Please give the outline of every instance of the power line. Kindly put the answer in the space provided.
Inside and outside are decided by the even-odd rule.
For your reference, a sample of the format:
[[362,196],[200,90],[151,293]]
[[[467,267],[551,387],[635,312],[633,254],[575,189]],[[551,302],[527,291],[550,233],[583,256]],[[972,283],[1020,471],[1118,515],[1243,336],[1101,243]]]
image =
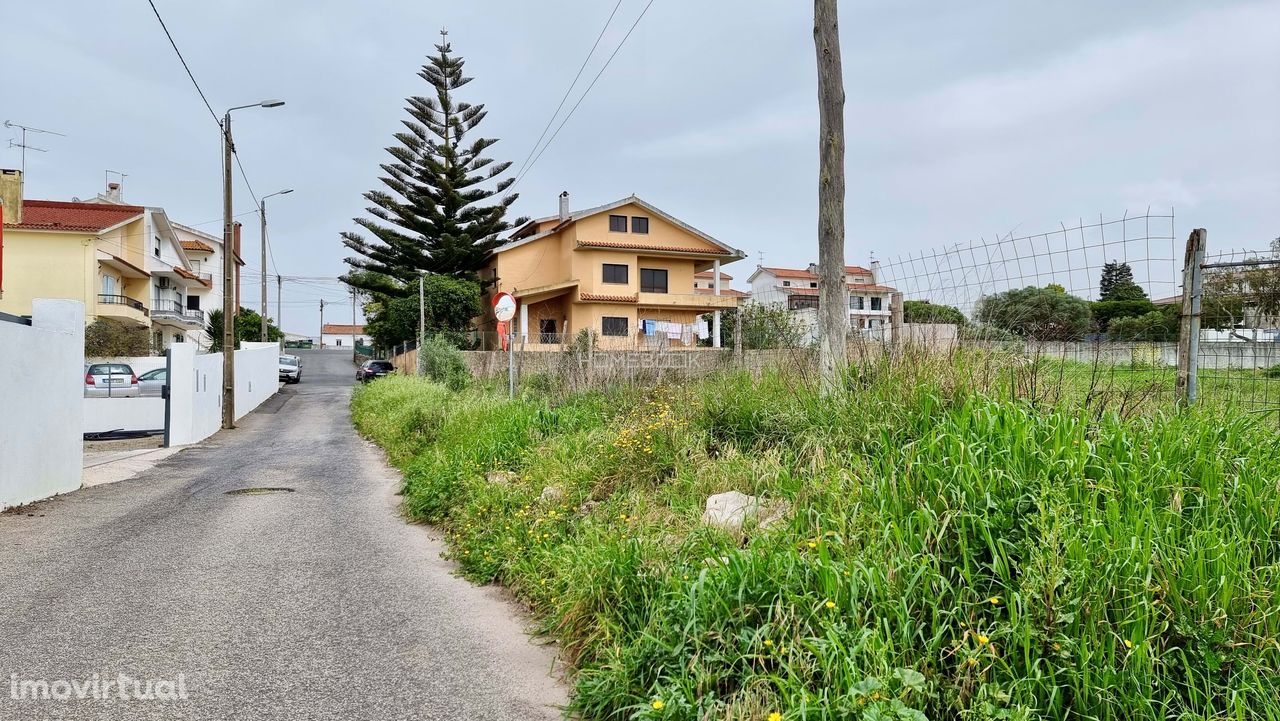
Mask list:
[[528,173],[555,139],[576,110],[587,96],[629,38],[636,27],[653,4],[654,0],[650,0],[633,23],[600,70],[572,108],[534,158],[532,162],[522,170],[508,190],[513,189]]
[[153,0],[148,0],[150,6],[164,32],[201,99],[210,113],[215,122],[222,126],[217,115],[195,78],[191,70],[168,29]]
[[587,55],[552,115],[548,120],[542,132],[523,161],[517,173],[517,178],[521,175],[554,122],[577,83],[599,44],[621,4],[623,0],[618,0]]

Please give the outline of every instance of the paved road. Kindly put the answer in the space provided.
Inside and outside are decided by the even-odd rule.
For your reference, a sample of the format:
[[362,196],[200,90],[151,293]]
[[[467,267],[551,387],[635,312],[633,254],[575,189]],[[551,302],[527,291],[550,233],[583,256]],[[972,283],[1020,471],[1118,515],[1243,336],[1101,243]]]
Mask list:
[[[565,692],[551,677],[552,653],[528,640],[514,610],[495,589],[477,588],[453,576],[439,556],[442,547],[428,529],[404,523],[396,514],[395,476],[349,426],[348,403],[353,370],[344,352],[314,351],[304,354],[304,382],[288,388],[243,421],[241,427],[169,458],[137,478],[79,491],[26,509],[33,514],[0,514],[0,720],[69,719],[373,719],[558,719]],[[26,680],[91,683],[97,673],[99,692],[108,678],[155,679],[184,684],[187,700],[120,700],[113,685],[110,700],[95,700],[92,684],[86,700],[15,700]],[[228,490],[261,486],[292,486],[294,493],[225,495]],[[155,685],[156,695],[170,693],[169,686]]]

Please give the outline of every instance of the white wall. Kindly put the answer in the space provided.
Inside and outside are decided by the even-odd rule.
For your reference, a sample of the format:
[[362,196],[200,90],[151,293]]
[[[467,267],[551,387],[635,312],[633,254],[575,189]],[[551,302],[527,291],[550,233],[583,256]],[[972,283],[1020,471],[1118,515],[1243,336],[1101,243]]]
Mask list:
[[237,421],[279,390],[279,359],[280,352],[279,343],[241,342],[241,349],[234,353],[235,375],[235,408]]
[[[85,311],[82,302],[70,300],[34,299],[32,310],[32,326],[0,321],[0,419],[0,509],[30,502],[78,488],[81,484],[83,452],[83,367]],[[39,358],[41,379],[34,383],[30,367],[32,358]]]
[[[170,444],[175,446],[199,442],[217,432],[221,427],[222,403],[222,354],[196,354],[194,344],[177,344],[170,349],[173,366],[170,382]],[[242,349],[235,351],[234,359],[236,378],[235,400],[237,420],[248,414],[278,390],[278,365],[279,347],[277,343],[242,343]]]
[[165,402],[161,397],[146,397],[124,398],[83,398],[84,421],[83,433],[99,433],[118,430],[136,431],[145,430],[162,430],[164,426]]
[[[327,348],[341,347],[347,349],[351,349],[352,345],[352,334],[324,334],[322,337],[323,346]],[[356,340],[361,345],[370,345],[370,340],[368,336],[361,334],[356,334]]]

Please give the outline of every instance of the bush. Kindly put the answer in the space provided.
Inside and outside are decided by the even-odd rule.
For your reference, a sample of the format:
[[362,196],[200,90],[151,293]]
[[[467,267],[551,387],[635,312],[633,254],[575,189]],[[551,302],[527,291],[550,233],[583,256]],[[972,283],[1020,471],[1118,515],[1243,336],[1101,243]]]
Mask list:
[[[471,389],[455,394],[422,379],[394,378],[356,390],[352,418],[405,469],[405,510],[413,517],[443,524],[462,574],[477,582],[503,582],[530,608],[575,671],[570,712],[586,719],[853,719],[1141,719],[1280,718],[1280,600],[1276,600],[1280,438],[1255,416],[1196,409],[1124,420],[983,397],[965,386],[909,379],[888,367],[861,375],[857,393],[826,399],[779,376],[714,378],[682,389],[644,389],[506,401]],[[793,513],[769,528],[729,533],[699,521],[706,496],[728,489],[789,502]]]
[[1029,340],[1050,341],[1068,341],[1081,339],[1094,328],[1089,302],[1072,295],[1045,288],[1027,287],[995,294],[982,299],[977,309],[976,318],[978,322],[1006,330]]
[[904,323],[926,323],[949,324],[960,326],[967,326],[968,320],[960,310],[952,306],[940,304],[934,304],[928,301],[908,300],[903,302]]
[[435,335],[426,339],[418,347],[418,362],[425,376],[453,390],[460,390],[465,387],[470,379],[470,373],[461,352],[452,340],[441,335]]
[[1264,376],[1268,378],[1280,378],[1280,365],[1276,365],[1264,371]]
[[85,357],[90,358],[100,358],[142,356],[149,356],[152,351],[149,332],[146,327],[111,318],[104,317],[96,320],[85,329]]

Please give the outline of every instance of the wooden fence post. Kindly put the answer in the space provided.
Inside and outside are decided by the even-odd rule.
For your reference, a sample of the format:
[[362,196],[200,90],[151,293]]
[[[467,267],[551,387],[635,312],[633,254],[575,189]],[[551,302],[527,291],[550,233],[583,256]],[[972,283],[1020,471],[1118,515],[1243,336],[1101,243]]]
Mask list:
[[890,340],[893,351],[897,354],[904,340],[903,326],[904,320],[903,296],[900,292],[890,293],[890,305],[891,317]]
[[1176,390],[1178,400],[1190,405],[1195,403],[1197,392],[1198,347],[1201,321],[1203,273],[1202,269],[1207,241],[1207,231],[1203,229],[1194,229],[1187,240],[1184,258],[1182,308],[1178,346],[1178,358]]

